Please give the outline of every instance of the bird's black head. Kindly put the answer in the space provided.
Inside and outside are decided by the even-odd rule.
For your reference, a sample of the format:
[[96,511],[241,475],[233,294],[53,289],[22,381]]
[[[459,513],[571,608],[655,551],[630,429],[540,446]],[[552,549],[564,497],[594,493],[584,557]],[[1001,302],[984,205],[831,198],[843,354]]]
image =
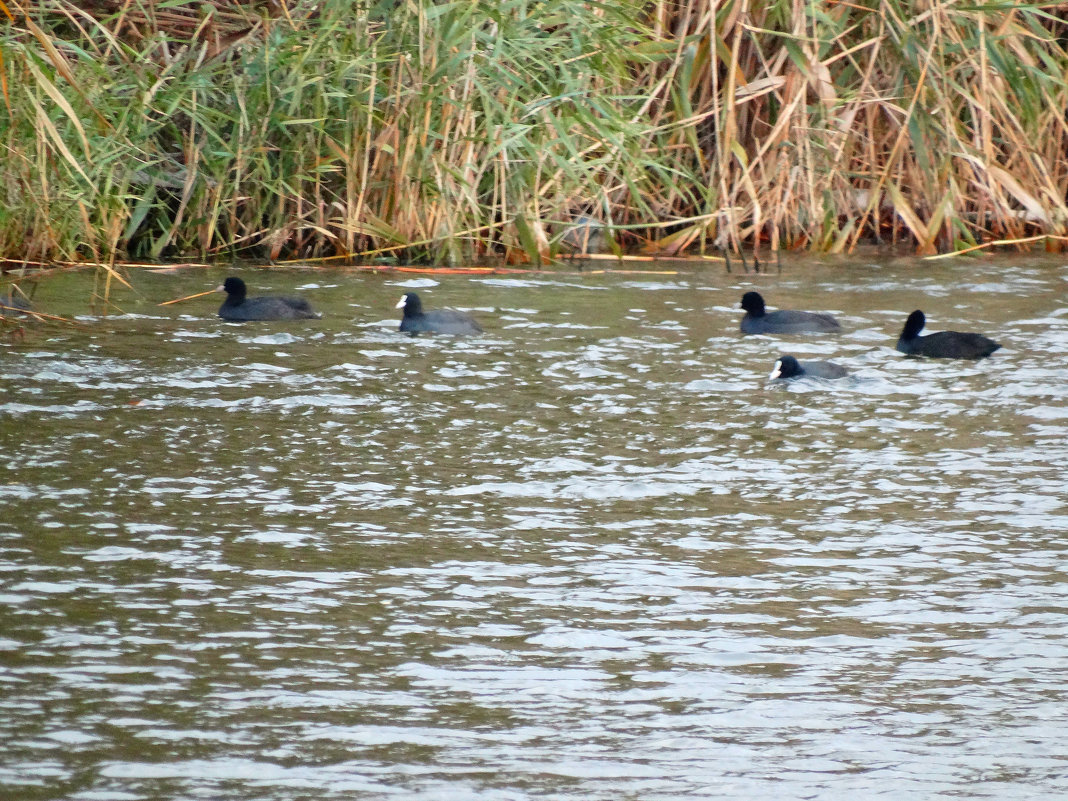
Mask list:
[[901,338],[907,340],[913,339],[918,336],[925,326],[925,314],[920,310],[915,310],[909,316],[902,331]]
[[776,362],[769,378],[773,379],[780,378],[789,378],[803,375],[804,371],[796,358],[791,355],[781,355]]
[[244,298],[247,293],[247,288],[245,282],[240,278],[231,276],[226,278],[221,288],[229,295],[228,300],[233,301],[238,301]]
[[765,302],[761,295],[757,292],[753,291],[748,291],[742,297],[740,307],[755,317],[762,317],[765,313]]
[[409,292],[404,295],[397,304],[395,308],[401,308],[405,317],[412,317],[422,314],[422,305],[419,296],[413,292]]

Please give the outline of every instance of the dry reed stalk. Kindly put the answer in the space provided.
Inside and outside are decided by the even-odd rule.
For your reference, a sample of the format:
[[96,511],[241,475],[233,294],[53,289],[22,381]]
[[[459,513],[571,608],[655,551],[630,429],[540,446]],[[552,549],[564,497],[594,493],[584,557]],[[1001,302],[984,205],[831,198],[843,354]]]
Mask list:
[[167,306],[217,293],[218,289],[214,289],[206,291],[158,303],[157,306]]
[[13,307],[0,304],[0,312],[7,311],[17,312],[19,317],[7,316],[0,313],[0,320],[17,322],[27,317],[40,320],[49,320],[66,323],[72,325],[77,325],[77,323],[71,319],[30,309],[21,309],[17,307]]
[[[0,251],[104,263],[138,254],[161,258],[190,253],[252,252],[272,257],[397,253],[399,257],[448,263],[493,256],[535,262],[559,255],[560,239],[577,216],[593,216],[625,241],[662,253],[786,246],[845,252],[864,242],[907,234],[920,252],[969,247],[987,239],[1019,241],[1042,233],[1051,247],[1068,224],[1068,88],[1063,26],[1052,14],[1068,4],[916,5],[898,0],[827,4],[707,0],[609,8],[570,1],[534,6],[518,0],[367,5],[303,4],[177,0],[162,7],[133,0],[45,1],[17,5],[0,47],[0,85],[9,114],[0,124],[0,168],[17,202],[0,211]],[[105,298],[115,276],[102,274]]]

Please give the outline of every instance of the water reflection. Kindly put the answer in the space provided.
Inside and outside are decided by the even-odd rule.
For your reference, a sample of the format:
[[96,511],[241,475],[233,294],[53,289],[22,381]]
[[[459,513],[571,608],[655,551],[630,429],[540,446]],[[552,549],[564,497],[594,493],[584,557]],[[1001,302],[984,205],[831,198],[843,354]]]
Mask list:
[[[1055,797],[1064,794],[1064,602],[1066,351],[1065,266],[1037,261],[936,267],[897,264],[800,267],[757,279],[696,268],[673,277],[559,275],[406,280],[333,274],[313,285],[301,274],[248,275],[258,291],[302,291],[327,317],[304,324],[231,325],[213,318],[217,302],[162,312],[146,300],[128,317],[90,321],[83,330],[43,327],[0,349],[3,518],[0,522],[1,787],[14,798],[122,799],[155,797],[268,798],[688,799],[698,797]],[[905,314],[925,305],[941,326],[992,333],[1006,348],[982,363],[909,360],[892,351]],[[774,306],[833,310],[847,332],[818,340],[740,336],[737,299],[754,287]],[[467,339],[398,336],[391,305],[413,285],[434,305],[473,309],[488,333]],[[782,351],[844,363],[854,375],[839,382],[763,380]],[[143,276],[139,291],[156,300],[193,293],[220,276]],[[85,291],[71,276],[36,298],[73,314]]]

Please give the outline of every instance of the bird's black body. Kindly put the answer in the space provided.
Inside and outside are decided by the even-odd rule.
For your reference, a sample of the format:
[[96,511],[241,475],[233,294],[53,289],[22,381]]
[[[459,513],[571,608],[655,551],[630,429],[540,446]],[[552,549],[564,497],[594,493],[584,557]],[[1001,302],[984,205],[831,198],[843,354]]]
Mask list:
[[300,319],[314,319],[320,316],[312,308],[306,299],[298,297],[277,296],[247,297],[247,287],[242,279],[229,276],[221,287],[228,295],[218,311],[218,316],[227,321],[250,321]]
[[848,375],[848,371],[841,366],[832,362],[824,361],[799,362],[796,358],[790,355],[782,355],[776,362],[769,378],[774,379],[787,379],[805,377],[804,376],[828,379],[835,379],[844,377]]
[[397,304],[397,308],[403,309],[403,316],[399,327],[399,331],[413,335],[420,333],[434,333],[458,335],[469,335],[482,333],[483,329],[472,317],[464,313],[449,309],[424,311],[419,297],[414,291],[405,294]]
[[787,310],[766,311],[764,300],[760,294],[754,291],[744,293],[740,305],[746,312],[740,324],[741,332],[747,334],[785,334],[832,333],[841,331],[841,326],[833,316],[827,313]]
[[945,331],[925,336],[920,336],[926,321],[924,313],[919,309],[910,314],[903,329],[896,346],[897,350],[907,355],[918,355],[936,358],[976,359],[987,357],[1000,348],[1000,344],[980,334]]

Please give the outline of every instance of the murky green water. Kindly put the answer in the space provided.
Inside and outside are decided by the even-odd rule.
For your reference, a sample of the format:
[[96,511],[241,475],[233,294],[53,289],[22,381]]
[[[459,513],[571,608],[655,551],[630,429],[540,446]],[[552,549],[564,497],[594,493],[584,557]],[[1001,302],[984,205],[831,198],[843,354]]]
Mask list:
[[[0,342],[0,796],[21,799],[529,799],[862,798],[1047,799],[1068,795],[1067,584],[1068,266],[1062,261],[991,261],[953,265],[898,262],[788,265],[782,275],[743,276],[697,267],[673,276],[400,277],[300,272],[244,272],[254,292],[299,289],[328,315],[310,323],[226,324],[214,317],[218,297],[160,309],[153,302],[216,286],[223,273],[135,274],[139,296],[121,299],[128,316],[85,320],[82,329],[28,326],[25,339]],[[1005,348],[983,363],[907,360],[892,349],[908,311],[925,309],[931,329],[981,330]],[[822,339],[741,337],[737,301],[746,288],[759,288],[772,306],[835,311],[847,333]],[[410,286],[431,306],[472,308],[488,332],[476,339],[400,337],[392,304]],[[765,383],[778,353],[837,360],[855,373],[843,382]],[[88,292],[87,277],[67,276],[42,286],[37,298],[50,312],[77,313]]]

